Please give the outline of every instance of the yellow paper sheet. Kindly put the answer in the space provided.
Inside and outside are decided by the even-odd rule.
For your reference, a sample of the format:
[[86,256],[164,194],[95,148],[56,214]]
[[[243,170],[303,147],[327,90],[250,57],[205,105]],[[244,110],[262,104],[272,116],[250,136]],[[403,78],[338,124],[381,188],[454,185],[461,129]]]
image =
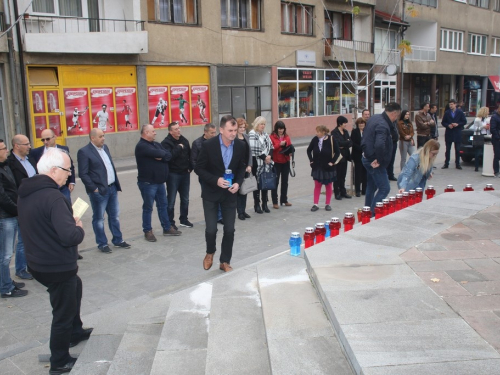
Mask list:
[[73,216],[81,219],[87,209],[88,209],[89,205],[89,204],[82,199],[81,198],[77,198],[72,207],[73,211]]

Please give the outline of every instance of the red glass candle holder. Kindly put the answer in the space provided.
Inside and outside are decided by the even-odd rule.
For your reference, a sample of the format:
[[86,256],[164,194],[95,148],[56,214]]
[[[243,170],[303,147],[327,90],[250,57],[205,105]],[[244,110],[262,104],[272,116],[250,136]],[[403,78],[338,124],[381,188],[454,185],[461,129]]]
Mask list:
[[376,220],[382,218],[384,215],[384,210],[383,203],[381,202],[377,202],[375,206],[375,218]]
[[314,228],[310,227],[305,228],[304,239],[305,248],[308,248],[314,245],[315,236],[315,232]]
[[315,233],[316,243],[320,243],[324,241],[325,239],[326,230],[325,225],[324,223],[317,223],[315,229]]
[[338,236],[341,228],[341,223],[339,218],[337,217],[332,217],[330,224],[330,237],[333,237]]
[[427,200],[428,199],[430,199],[434,197],[436,193],[435,189],[434,189],[433,185],[429,185],[426,189],[425,192]]
[[415,190],[415,203],[421,203],[423,198],[423,189],[419,187],[418,186]]
[[371,208],[368,206],[364,206],[362,209],[362,225],[369,223],[370,223],[371,215],[372,217]]
[[384,199],[382,200],[383,206],[383,216],[385,216],[389,214],[389,199]]
[[359,224],[362,220],[362,208],[358,208],[357,211],[357,217]]
[[445,192],[455,192],[455,190],[453,186],[454,185],[447,185],[447,186],[444,191]]
[[407,208],[409,204],[409,192],[403,192],[402,208]]
[[389,212],[390,214],[395,212],[396,198],[397,197],[392,196],[390,197],[389,198]]
[[349,213],[345,213],[344,220],[343,219],[344,227],[344,232],[346,232],[352,230],[354,225],[355,221],[353,213],[347,212]]
[[403,207],[403,195],[401,193],[397,193],[399,194],[396,194],[395,209],[395,211],[398,211],[402,209]]
[[409,191],[408,202],[408,206],[411,206],[415,204],[416,202],[416,191],[412,189],[412,190]]
[[464,193],[466,191],[474,191],[473,187],[472,189],[472,184],[466,184],[465,188],[463,189]]
[[484,191],[493,191],[494,189],[492,184],[486,184],[485,189],[484,187]]

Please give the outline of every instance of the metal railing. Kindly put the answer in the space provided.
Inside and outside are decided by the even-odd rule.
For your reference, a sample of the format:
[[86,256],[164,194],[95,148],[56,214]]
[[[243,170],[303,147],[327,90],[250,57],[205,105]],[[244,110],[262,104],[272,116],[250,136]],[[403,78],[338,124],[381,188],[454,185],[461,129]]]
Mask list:
[[387,50],[375,49],[375,65],[386,65],[393,64],[397,66],[399,66],[401,61],[400,56],[400,51],[398,50]]
[[331,45],[351,49],[358,51],[370,53],[373,53],[373,43],[370,42],[351,40],[334,39],[329,41]]
[[73,17],[53,16],[35,16],[26,14],[23,21],[26,33],[77,33],[100,32],[128,32],[143,31],[144,27],[145,21],[135,20],[104,19]]
[[436,48],[432,47],[420,46],[411,45],[412,50],[412,54],[406,54],[404,57],[405,60],[416,61],[436,61]]

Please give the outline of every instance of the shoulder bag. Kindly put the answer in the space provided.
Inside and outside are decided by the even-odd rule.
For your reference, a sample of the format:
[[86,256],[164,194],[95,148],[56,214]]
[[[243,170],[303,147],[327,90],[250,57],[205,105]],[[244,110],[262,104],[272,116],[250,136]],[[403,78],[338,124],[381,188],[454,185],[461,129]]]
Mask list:
[[276,189],[277,186],[276,181],[277,176],[276,175],[276,171],[274,165],[272,165],[272,167],[270,171],[266,171],[266,164],[261,167],[264,168],[263,172],[259,175],[258,184],[259,191],[260,190],[272,190]]
[[480,148],[484,147],[485,140],[483,134],[480,134],[480,129],[478,133],[478,131],[475,132],[477,133],[473,135],[472,144],[474,148]]
[[255,176],[250,172],[248,177],[245,177],[239,190],[239,194],[244,195],[245,195],[259,189],[258,188],[257,181]]

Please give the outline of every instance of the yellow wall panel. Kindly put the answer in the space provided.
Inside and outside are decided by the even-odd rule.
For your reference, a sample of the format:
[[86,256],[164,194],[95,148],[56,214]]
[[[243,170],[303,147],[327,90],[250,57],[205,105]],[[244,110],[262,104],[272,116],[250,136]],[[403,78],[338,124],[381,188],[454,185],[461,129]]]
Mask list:
[[76,86],[97,86],[101,87],[105,86],[116,85],[125,86],[129,85],[136,86],[137,82],[136,71],[136,67],[132,66],[59,66],[60,84],[65,87]]
[[206,84],[206,85],[210,84],[210,72],[209,67],[197,67],[175,66],[146,66],[147,80],[147,85],[182,84]]

